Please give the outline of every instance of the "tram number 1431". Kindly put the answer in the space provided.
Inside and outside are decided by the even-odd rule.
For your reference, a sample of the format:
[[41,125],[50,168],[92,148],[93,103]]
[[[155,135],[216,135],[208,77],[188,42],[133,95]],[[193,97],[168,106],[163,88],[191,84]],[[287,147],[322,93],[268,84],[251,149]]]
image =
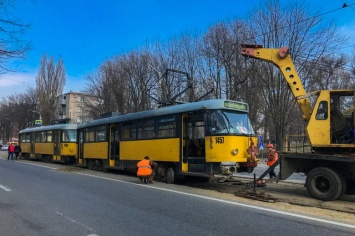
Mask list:
[[224,142],[224,137],[215,137],[216,143],[217,144],[223,144]]

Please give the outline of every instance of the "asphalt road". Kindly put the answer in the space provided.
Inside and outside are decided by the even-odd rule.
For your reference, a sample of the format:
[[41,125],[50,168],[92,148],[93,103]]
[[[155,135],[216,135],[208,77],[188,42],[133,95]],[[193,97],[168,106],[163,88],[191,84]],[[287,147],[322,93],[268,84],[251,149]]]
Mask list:
[[7,236],[18,235],[88,235],[93,236],[118,235],[256,235],[355,235],[355,225],[332,221],[265,208],[238,202],[222,197],[211,197],[204,194],[200,191],[180,185],[168,185],[164,183],[156,182],[152,185],[138,184],[136,178],[132,176],[98,172],[39,162],[19,161],[8,161],[4,158],[0,158],[0,223],[1,235]]

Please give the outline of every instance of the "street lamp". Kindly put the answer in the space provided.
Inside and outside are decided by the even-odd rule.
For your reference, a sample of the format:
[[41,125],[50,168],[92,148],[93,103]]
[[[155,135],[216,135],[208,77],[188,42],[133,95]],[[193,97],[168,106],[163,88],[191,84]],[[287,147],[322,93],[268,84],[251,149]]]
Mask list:
[[39,119],[42,120],[41,115],[41,113],[37,111],[31,111],[34,113],[38,113],[39,115]]
[[41,126],[42,124],[42,120],[41,113],[37,111],[31,111],[34,113],[38,113],[39,115],[39,120],[35,120],[35,125],[37,126]]

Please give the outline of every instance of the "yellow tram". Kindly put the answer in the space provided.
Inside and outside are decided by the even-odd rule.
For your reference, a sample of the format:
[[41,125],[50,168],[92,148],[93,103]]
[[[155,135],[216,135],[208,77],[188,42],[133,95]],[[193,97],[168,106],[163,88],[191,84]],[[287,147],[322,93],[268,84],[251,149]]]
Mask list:
[[209,177],[220,174],[232,174],[236,172],[251,172],[256,163],[251,160],[247,152],[251,141],[257,144],[257,138],[248,117],[249,108],[246,103],[228,100],[216,99],[176,105],[167,107],[94,120],[86,123],[78,124],[78,148],[77,163],[90,169],[99,168],[104,169],[135,170],[137,162],[145,156],[158,163],[157,176],[169,183],[174,183],[177,177],[192,176]]
[[27,128],[19,132],[19,138],[20,144],[22,151],[22,157],[26,159],[33,159],[41,160],[45,162],[51,162],[74,163],[76,162],[77,148],[77,124],[57,124],[53,125]]

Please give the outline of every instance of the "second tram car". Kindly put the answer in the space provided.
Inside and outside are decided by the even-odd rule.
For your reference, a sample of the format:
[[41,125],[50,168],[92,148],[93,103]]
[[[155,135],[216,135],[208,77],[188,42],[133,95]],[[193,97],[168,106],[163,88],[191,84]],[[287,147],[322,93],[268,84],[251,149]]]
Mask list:
[[163,179],[168,183],[174,183],[177,177],[192,176],[210,177],[219,174],[232,174],[236,172],[251,172],[256,165],[250,158],[247,151],[251,141],[258,142],[248,116],[249,109],[246,103],[228,100],[219,99],[217,100],[209,100],[183,104],[139,112],[99,119],[84,123],[78,125],[78,145],[77,164],[93,169],[94,168],[128,170],[135,170],[137,162],[145,156],[158,163],[158,169],[155,177]]
[[41,160],[45,162],[51,162],[74,163],[76,162],[77,148],[77,124],[57,124],[53,125],[36,127],[27,128],[19,132],[19,139],[22,151],[22,157],[26,159]]

